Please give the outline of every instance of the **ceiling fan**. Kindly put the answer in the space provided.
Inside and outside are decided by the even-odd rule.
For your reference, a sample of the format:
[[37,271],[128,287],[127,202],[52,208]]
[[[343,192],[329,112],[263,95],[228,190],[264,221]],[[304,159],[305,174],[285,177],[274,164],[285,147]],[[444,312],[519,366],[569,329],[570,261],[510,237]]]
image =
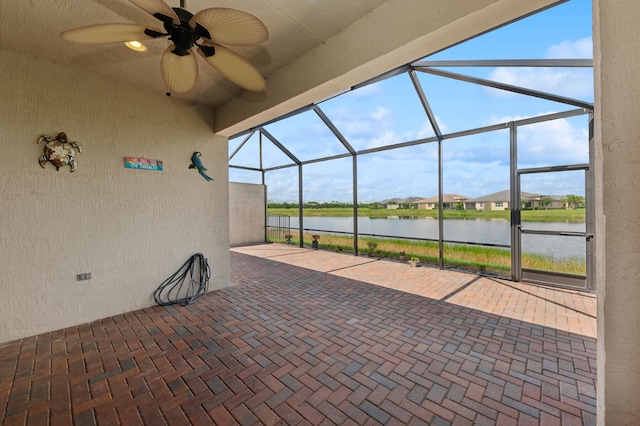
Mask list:
[[266,41],[270,35],[263,22],[253,15],[242,11],[226,8],[210,8],[202,10],[194,15],[185,9],[184,0],[180,0],[180,8],[172,8],[162,0],[128,0],[162,22],[164,30],[136,24],[119,23],[91,25],[68,30],[61,33],[61,37],[68,41],[89,44],[126,42],[146,40],[167,37],[173,43],[165,50],[161,60],[161,70],[163,78],[170,92],[180,94],[192,91],[197,79],[198,67],[194,49],[210,65],[228,79],[239,86],[251,91],[263,91],[266,86],[265,80],[253,65],[223,45],[248,46]]

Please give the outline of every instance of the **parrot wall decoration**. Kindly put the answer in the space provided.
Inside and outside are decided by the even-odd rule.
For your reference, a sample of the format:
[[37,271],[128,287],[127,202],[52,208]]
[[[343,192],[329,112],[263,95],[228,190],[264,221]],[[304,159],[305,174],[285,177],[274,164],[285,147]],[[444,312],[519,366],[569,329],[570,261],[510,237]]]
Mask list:
[[207,169],[204,165],[201,159],[202,154],[199,152],[194,152],[191,158],[192,163],[193,164],[189,165],[189,169],[197,169],[199,174],[206,180],[209,181],[213,181],[214,179],[207,175],[205,172]]

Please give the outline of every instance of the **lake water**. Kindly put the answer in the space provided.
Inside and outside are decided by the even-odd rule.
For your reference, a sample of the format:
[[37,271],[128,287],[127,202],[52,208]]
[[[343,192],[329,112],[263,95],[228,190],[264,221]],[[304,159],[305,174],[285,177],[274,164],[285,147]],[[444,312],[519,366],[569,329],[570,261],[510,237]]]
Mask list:
[[[506,245],[510,245],[510,221],[503,219],[444,219],[444,241],[451,241]],[[439,229],[438,220],[433,218],[403,218],[399,217],[383,218],[358,217],[358,234],[368,234],[437,240]],[[558,259],[576,258],[584,259],[586,255],[586,242],[584,238],[567,236],[555,236],[522,234],[522,252],[542,254]],[[353,217],[304,217],[303,223],[305,229],[311,229],[328,232],[353,232]],[[553,222],[524,222],[522,228],[532,230],[546,230],[572,232],[585,232],[585,223]],[[298,228],[298,217],[291,217],[291,228]]]

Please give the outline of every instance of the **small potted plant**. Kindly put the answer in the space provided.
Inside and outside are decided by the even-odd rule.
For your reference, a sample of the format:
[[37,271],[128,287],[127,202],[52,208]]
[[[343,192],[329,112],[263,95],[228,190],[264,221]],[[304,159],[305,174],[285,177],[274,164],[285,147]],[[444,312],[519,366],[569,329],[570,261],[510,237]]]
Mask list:
[[414,267],[416,267],[420,265],[420,260],[418,257],[414,256],[412,256],[409,261],[411,266]]
[[377,243],[372,241],[370,241],[366,244],[369,248],[368,256],[371,257],[375,256],[374,255],[374,251],[376,248],[377,247]]
[[401,251],[399,254],[399,257],[401,261],[406,261],[407,259],[406,253],[405,251]]
[[318,249],[319,245],[318,239],[319,240],[321,235],[315,234],[313,235],[312,236],[312,248],[314,249]]
[[291,244],[291,240],[293,236],[294,235],[290,234],[291,233],[285,235],[285,238],[288,244]]

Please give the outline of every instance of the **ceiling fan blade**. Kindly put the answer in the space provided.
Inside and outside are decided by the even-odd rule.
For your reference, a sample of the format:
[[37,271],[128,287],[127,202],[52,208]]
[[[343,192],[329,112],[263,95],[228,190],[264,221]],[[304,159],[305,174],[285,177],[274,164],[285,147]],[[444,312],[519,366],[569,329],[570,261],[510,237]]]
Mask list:
[[216,44],[237,45],[251,45],[260,43],[266,41],[269,36],[268,30],[261,20],[251,14],[238,10],[226,8],[209,8],[196,13],[191,20],[190,24],[194,27],[196,22],[206,28],[211,35],[210,40]]
[[248,90],[256,92],[263,91],[266,87],[266,81],[254,66],[244,59],[227,48],[219,45],[215,45],[215,54],[207,57],[201,48],[197,50],[207,63],[208,63],[225,77],[234,83]]
[[[136,24],[114,23],[112,24],[99,24],[75,28],[62,32],[61,36],[64,40],[79,43],[91,44],[123,42],[137,40],[144,40],[154,38],[145,34],[146,26]],[[153,31],[162,31],[149,28]]]
[[161,20],[164,21],[164,20],[155,15],[158,14],[165,15],[173,20],[174,24],[178,25],[180,24],[180,20],[175,11],[167,4],[161,0],[129,0],[133,3],[148,13]]
[[176,46],[171,45],[164,53],[161,62],[161,70],[163,78],[170,92],[178,94],[186,93],[193,89],[197,80],[198,70],[196,56],[190,50],[189,55],[179,56],[172,53]]

